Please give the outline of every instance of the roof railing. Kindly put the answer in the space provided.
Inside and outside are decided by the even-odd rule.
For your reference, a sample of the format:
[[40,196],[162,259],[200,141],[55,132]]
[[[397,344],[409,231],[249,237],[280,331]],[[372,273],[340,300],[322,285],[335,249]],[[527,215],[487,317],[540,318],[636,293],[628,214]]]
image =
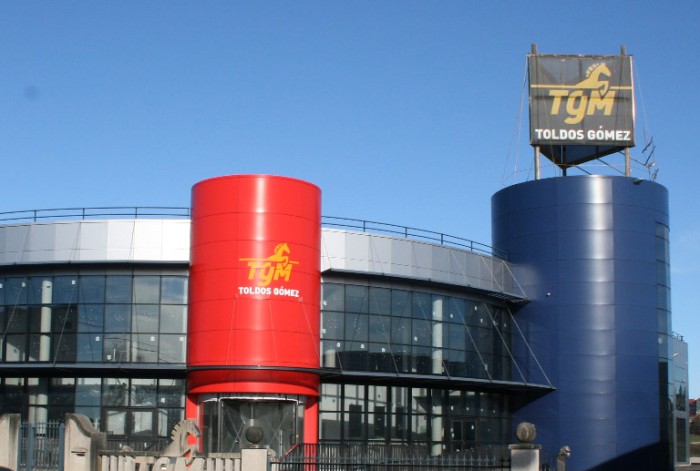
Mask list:
[[322,216],[322,223],[324,227],[334,227],[355,230],[360,232],[380,234],[395,236],[453,247],[477,253],[493,256],[504,259],[506,258],[505,253],[487,245],[471,240],[438,232],[406,226],[397,225],[372,221],[329,216]]
[[62,219],[75,220],[81,220],[108,217],[109,218],[154,218],[158,219],[163,218],[190,218],[190,208],[184,207],[137,207],[115,206],[113,207],[71,208],[39,209],[4,212],[0,212],[0,222],[38,222],[46,220],[58,220]]
[[[191,218],[191,210],[187,207],[175,207],[153,206],[140,207],[130,206],[108,206],[104,207],[39,209],[4,212],[0,212],[0,223],[25,223],[62,220],[84,220],[104,218],[116,219],[121,218],[143,219],[148,218],[158,219],[173,218]],[[329,216],[322,216],[322,226],[329,228],[336,228],[347,229],[365,233],[369,233],[399,237],[458,248],[464,250],[505,259],[505,253],[487,245],[471,240],[438,232],[412,227],[366,220]]]

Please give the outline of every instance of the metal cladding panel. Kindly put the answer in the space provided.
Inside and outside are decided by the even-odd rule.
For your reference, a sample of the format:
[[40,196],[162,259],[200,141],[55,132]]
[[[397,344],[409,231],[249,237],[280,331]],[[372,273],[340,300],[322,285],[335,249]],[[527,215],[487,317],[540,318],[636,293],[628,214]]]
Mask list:
[[[188,381],[190,392],[267,392],[318,395],[318,375],[302,372],[319,369],[320,230],[320,190],[312,184],[291,178],[259,175],[241,175],[216,178],[200,182],[193,187],[190,285],[188,331]],[[231,373],[235,368],[246,368],[246,373]]]
[[[538,426],[538,440],[545,449],[556,450],[565,444],[574,449],[566,469],[627,469],[623,464],[645,459],[658,469],[664,469],[660,403],[661,378],[658,337],[660,328],[657,316],[657,263],[656,233],[658,224],[668,226],[668,194],[665,188],[653,182],[623,177],[582,176],[546,179],[514,185],[495,194],[492,199],[493,246],[507,253],[515,274],[531,302],[516,313],[516,318],[527,333],[529,343],[557,390],[524,406],[514,414],[514,421],[529,420]],[[641,416],[638,408],[623,406],[644,396],[647,406]],[[624,425],[641,421],[654,426],[628,427]]]
[[487,255],[444,245],[438,245],[410,239],[369,233],[362,233],[326,228],[323,232],[322,261],[322,270],[392,276],[465,286],[494,292],[523,296],[522,290],[514,283],[507,261]]
[[152,263],[164,262],[189,263],[189,242],[190,222],[186,220],[176,220],[126,219],[124,220],[89,220],[45,222],[0,226],[0,265],[26,264],[135,262]]
[[191,371],[188,375],[188,384],[189,392],[197,394],[229,392],[259,394],[284,394],[316,396],[319,383],[318,374],[295,371],[263,370],[223,370],[209,369],[207,370]]

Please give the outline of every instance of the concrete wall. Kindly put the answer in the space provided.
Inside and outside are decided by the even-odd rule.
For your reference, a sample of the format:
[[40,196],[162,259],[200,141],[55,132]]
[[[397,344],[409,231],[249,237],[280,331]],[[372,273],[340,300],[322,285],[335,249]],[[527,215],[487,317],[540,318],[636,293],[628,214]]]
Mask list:
[[67,414],[65,421],[65,436],[64,469],[72,471],[92,471],[98,469],[98,465],[99,451],[106,448],[106,434],[95,429],[87,417],[79,414]]
[[3,414],[0,418],[0,466],[15,470],[18,463],[19,443],[20,421],[20,414]]

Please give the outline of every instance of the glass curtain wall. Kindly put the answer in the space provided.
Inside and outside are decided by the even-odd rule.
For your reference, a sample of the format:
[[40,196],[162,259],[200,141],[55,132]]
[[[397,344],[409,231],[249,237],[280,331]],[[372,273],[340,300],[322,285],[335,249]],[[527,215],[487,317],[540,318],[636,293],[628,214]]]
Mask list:
[[2,335],[2,345],[0,349],[0,363],[32,363],[36,362],[59,363],[185,363],[185,355],[187,320],[187,277],[178,275],[90,275],[0,277],[0,331]]
[[91,275],[0,277],[0,331],[3,337],[0,352],[0,363],[165,363],[184,364],[185,356],[187,317],[187,277],[178,275]]
[[322,287],[321,337],[322,341],[322,367],[339,370],[429,375],[511,381],[512,361],[510,356],[512,323],[511,315],[504,307],[479,300],[433,293],[391,288],[324,282]]
[[668,464],[673,463],[675,451],[673,447],[674,425],[673,421],[675,392],[674,390],[672,365],[673,361],[670,292],[670,265],[669,230],[667,226],[657,223],[656,232],[657,298],[658,337],[659,349],[659,377],[660,441],[665,448]]
[[[183,373],[157,372],[158,365],[181,365],[184,372],[187,322],[187,272],[167,274],[144,271],[135,273],[111,274],[96,271],[26,276],[0,276],[0,367],[7,371],[0,380],[0,411],[21,414],[23,419],[38,423],[50,420],[63,420],[66,413],[76,412],[86,415],[99,428],[107,432],[111,438],[145,445],[169,437],[172,427],[184,417],[185,382]],[[51,374],[17,376],[23,365],[41,368]],[[152,378],[144,378],[143,367],[152,372]],[[86,371],[94,372],[94,377],[84,376]],[[119,376],[111,377],[110,368]]]
[[657,302],[657,311],[659,326],[660,385],[662,432],[662,440],[669,449],[669,455],[673,458],[674,462],[680,464],[689,462],[688,373],[688,360],[687,345],[682,338],[673,333],[671,321],[670,250],[669,228],[663,224],[658,223],[656,227]]
[[512,360],[511,355],[512,316],[504,306],[478,299],[433,292],[378,286],[324,282],[322,286],[322,309],[321,316],[322,368],[358,373],[365,372],[372,376],[372,384],[356,384],[357,379],[345,384],[323,384],[319,408],[320,441],[325,442],[368,442],[413,444],[434,455],[449,451],[459,451],[476,446],[507,443],[510,437],[510,415],[508,394],[470,390],[381,384],[381,372],[395,379],[403,375],[415,382],[416,375],[425,376],[429,386],[429,378],[436,375],[452,380],[457,378],[499,381],[511,381]]
[[327,443],[367,442],[372,443],[398,443],[411,444],[433,455],[464,450],[477,446],[509,443],[511,424],[508,395],[498,393],[418,387],[408,387],[368,384],[322,384],[319,424],[321,441]]

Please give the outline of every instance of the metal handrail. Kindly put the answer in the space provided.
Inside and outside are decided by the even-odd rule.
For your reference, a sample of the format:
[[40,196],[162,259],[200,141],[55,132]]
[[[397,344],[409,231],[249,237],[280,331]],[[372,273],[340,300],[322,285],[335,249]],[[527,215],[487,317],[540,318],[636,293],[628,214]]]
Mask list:
[[490,246],[468,239],[428,230],[411,227],[373,221],[330,216],[322,216],[322,223],[324,227],[334,227],[357,230],[361,232],[383,234],[401,237],[414,240],[420,240],[441,245],[450,246],[467,250],[471,252],[484,254],[497,257],[503,259],[507,258],[505,252],[496,249]]
[[151,217],[158,218],[165,217],[190,218],[190,208],[184,207],[137,207],[115,206],[113,207],[71,208],[37,209],[5,212],[0,212],[0,222],[38,222],[44,220],[73,219],[82,220],[101,217],[109,217],[140,218]]
[[[55,220],[82,220],[102,218],[191,218],[191,210],[187,207],[148,206],[144,207],[134,206],[107,206],[105,207],[40,209],[0,212],[0,223],[12,223],[37,222]],[[348,229],[362,232],[395,236],[447,246],[453,247],[499,258],[506,259],[505,253],[485,244],[468,239],[428,230],[412,227],[374,221],[331,216],[322,216],[322,227]]]

